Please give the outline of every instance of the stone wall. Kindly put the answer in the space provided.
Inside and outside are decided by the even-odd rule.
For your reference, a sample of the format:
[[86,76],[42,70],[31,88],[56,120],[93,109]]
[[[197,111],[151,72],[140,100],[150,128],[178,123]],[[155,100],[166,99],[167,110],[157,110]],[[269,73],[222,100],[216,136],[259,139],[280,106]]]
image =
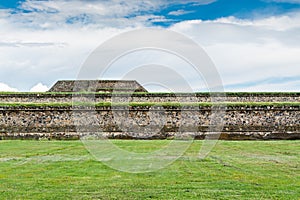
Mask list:
[[[158,139],[172,138],[178,131],[182,131],[182,136],[191,134],[198,139],[203,139],[206,134],[214,134],[214,129],[209,129],[210,121],[211,107],[194,107],[182,109],[177,107],[168,107],[153,109],[149,111],[149,107],[131,107],[127,114],[123,109],[112,110],[110,107],[97,107],[94,112],[91,108],[81,107],[74,108],[70,107],[3,107],[0,107],[0,139],[30,139],[34,138],[39,139],[79,139],[80,135],[84,135],[88,133],[99,132],[101,129],[107,137],[112,138],[139,139]],[[224,127],[222,132],[221,139],[231,139],[235,140],[246,139],[300,139],[300,110],[299,106],[232,106],[225,111],[224,120]],[[81,116],[78,118],[72,118],[75,116]]]
[[[0,102],[35,102],[39,103],[62,102],[72,102],[72,97],[75,100],[85,101],[108,102],[122,102],[126,101],[135,102],[211,102],[211,96],[207,93],[203,93],[191,94],[187,93],[169,94],[142,93],[128,94],[79,94],[75,96],[71,94],[47,93],[41,93],[37,94],[33,93],[16,93],[12,94],[0,94]],[[226,96],[215,98],[216,100],[220,99],[227,102],[300,102],[300,93],[267,93],[263,94],[257,93],[243,93],[239,94],[233,93],[226,93]]]
[[147,92],[147,90],[140,85],[137,81],[131,80],[75,80],[77,81],[71,80],[63,80],[65,81],[60,81],[56,82],[52,88],[50,88],[49,92],[90,92],[88,91],[97,92],[105,92],[120,91],[125,92],[129,91],[143,92]]

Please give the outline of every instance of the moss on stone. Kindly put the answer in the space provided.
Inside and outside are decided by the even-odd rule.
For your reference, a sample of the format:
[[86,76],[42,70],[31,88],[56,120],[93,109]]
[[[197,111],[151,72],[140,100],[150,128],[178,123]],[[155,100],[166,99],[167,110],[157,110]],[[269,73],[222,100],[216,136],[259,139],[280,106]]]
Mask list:
[[101,102],[97,103],[89,102],[71,102],[43,103],[38,103],[18,102],[14,103],[4,102],[0,102],[0,107],[61,107],[84,106],[107,107],[116,106],[120,106],[143,107],[157,106],[170,107],[175,107],[194,106],[207,107],[216,105],[218,106],[222,105],[223,106],[235,106],[239,107],[248,106],[254,107],[255,106],[261,107],[259,106],[272,106],[276,107],[291,106],[296,107],[300,106],[300,102],[223,102],[219,103],[203,102],[194,102],[190,103],[186,102],[182,103],[178,102],[139,102],[121,103]]

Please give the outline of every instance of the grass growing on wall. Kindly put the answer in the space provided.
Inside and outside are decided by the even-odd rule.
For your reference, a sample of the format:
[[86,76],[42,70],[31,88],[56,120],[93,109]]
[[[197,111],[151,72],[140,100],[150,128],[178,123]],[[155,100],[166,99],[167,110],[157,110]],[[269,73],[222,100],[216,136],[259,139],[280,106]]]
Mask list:
[[215,105],[234,106],[249,106],[253,107],[258,106],[273,106],[277,107],[286,106],[300,106],[300,102],[233,102],[213,103],[207,102],[193,103],[183,102],[185,103],[173,102],[139,102],[121,103],[101,102],[97,103],[81,102],[77,102],[71,103],[73,102],[59,103],[61,102],[53,103],[38,103],[18,102],[14,103],[6,102],[0,102],[0,107],[60,107],[83,106],[89,106],[102,107],[121,106],[142,107],[147,107],[157,105],[155,106],[172,107],[176,107],[191,106],[191,107],[195,106],[206,107]]
[[[300,146],[299,141],[219,141],[215,147],[205,159],[200,160],[196,157],[203,141],[195,141],[183,156],[166,168],[155,172],[139,174],[133,174],[116,171],[93,159],[80,141],[0,141],[0,199],[248,199],[299,199],[300,189]],[[168,141],[137,141],[115,140],[114,143],[120,148],[136,152],[144,152],[156,150],[168,143]]]
[[[160,92],[134,92],[133,95],[151,95],[158,96],[163,95],[161,96],[168,95],[190,95],[188,94],[195,95],[208,95],[213,94],[211,95],[224,94],[230,96],[253,96],[260,95],[265,96],[263,95],[270,96],[279,96],[290,95],[295,96],[300,95],[300,92],[228,92],[220,93],[216,92],[214,93],[204,92],[188,93],[180,92],[176,93]],[[61,95],[84,94],[104,94],[108,95],[115,94],[113,95],[122,94],[130,94],[132,93],[124,92],[116,92],[112,93],[104,92],[57,92],[0,92],[0,95]]]

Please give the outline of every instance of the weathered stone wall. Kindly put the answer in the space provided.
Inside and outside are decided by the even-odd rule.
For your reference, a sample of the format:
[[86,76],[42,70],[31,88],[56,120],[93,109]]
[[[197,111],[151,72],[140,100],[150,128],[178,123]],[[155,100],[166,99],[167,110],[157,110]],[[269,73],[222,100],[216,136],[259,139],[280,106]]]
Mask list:
[[[149,107],[132,107],[127,114],[123,109],[112,110],[110,107],[97,107],[96,111],[86,108],[78,108],[74,109],[71,107],[0,107],[0,139],[32,138],[67,139],[79,139],[80,135],[102,130],[107,137],[112,138],[141,139],[172,138],[176,132],[182,130],[182,135],[188,134],[192,134],[198,139],[203,139],[208,130],[212,134],[214,134],[214,129],[209,129],[211,109],[210,107],[189,108],[182,110],[177,107],[167,107],[149,111]],[[221,139],[300,139],[300,110],[299,106],[236,106],[227,108],[224,118],[224,128],[222,132]],[[72,118],[79,115],[79,118]]]
[[[127,101],[134,102],[211,102],[212,100],[209,94],[204,93],[192,94],[185,93],[171,94],[157,94],[153,93],[137,94],[88,94],[82,94],[74,96],[71,94],[60,94],[54,93],[36,94],[32,93],[22,94],[14,93],[16,94],[0,94],[0,102],[35,102],[40,103],[47,102],[45,103],[56,102],[72,102],[72,97],[75,100],[85,101],[108,102],[123,102]],[[225,97],[214,98],[215,101],[219,99],[223,101],[230,102],[300,102],[300,93],[282,93],[277,94],[275,93],[263,94],[255,93],[257,94],[246,93],[237,95],[234,93],[227,93]]]
[[76,81],[72,80],[63,80],[65,81],[60,81],[56,82],[52,88],[50,88],[49,92],[71,92],[90,91],[97,92],[101,91],[104,92],[121,91],[125,92],[128,91],[132,91],[133,88],[136,92],[147,92],[147,90],[141,86],[138,82],[131,80],[77,80]]

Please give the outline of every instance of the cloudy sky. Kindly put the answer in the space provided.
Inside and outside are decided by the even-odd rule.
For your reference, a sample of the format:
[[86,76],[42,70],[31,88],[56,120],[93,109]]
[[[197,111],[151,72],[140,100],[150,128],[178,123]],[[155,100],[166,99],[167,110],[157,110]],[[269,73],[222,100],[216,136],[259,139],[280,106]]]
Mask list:
[[[300,0],[140,0],[20,0],[12,0],[8,1],[0,1],[0,91],[43,91],[50,87],[59,79],[75,79],[82,65],[92,51],[102,43],[114,36],[127,31],[147,27],[156,27],[172,30],[183,34],[197,42],[206,52],[214,63],[221,77],[226,91],[300,91]],[[106,78],[118,79],[120,75],[112,71]],[[195,82],[192,87],[199,91],[204,89]],[[125,61],[121,64],[126,69],[127,65]],[[128,61],[135,58],[132,54]],[[153,55],[147,58],[159,58]]]

